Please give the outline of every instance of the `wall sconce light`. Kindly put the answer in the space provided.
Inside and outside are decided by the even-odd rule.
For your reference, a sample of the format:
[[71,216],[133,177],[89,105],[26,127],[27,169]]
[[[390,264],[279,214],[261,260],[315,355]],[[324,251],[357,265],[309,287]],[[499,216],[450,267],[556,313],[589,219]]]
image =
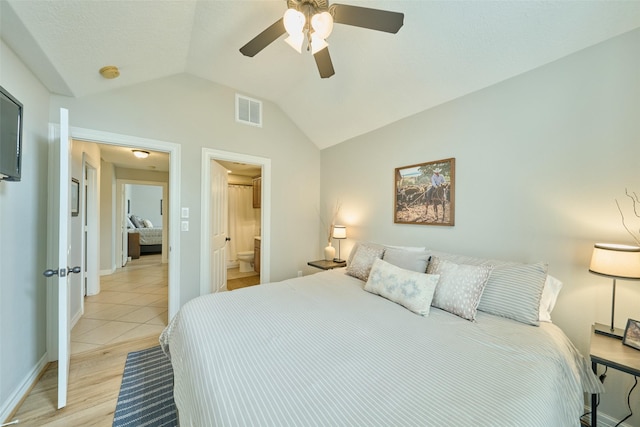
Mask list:
[[138,158],[143,159],[148,157],[150,152],[141,150],[134,149],[133,151],[132,149],[133,154]]
[[614,327],[616,279],[636,280],[640,280],[640,247],[615,244],[607,244],[599,243],[594,245],[589,271],[602,276],[613,278],[612,302],[611,313],[611,327],[597,323],[594,326],[595,333],[601,334],[621,339],[624,334],[623,330]]

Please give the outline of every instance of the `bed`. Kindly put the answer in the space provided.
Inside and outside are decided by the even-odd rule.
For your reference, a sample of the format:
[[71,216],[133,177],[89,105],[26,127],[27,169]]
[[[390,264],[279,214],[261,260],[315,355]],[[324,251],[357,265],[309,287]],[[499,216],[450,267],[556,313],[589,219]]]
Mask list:
[[147,219],[144,219],[136,215],[128,215],[128,234],[135,233],[139,235],[138,240],[139,250],[134,250],[134,253],[145,254],[153,254],[162,252],[162,227],[154,227],[152,223]]
[[[444,279],[470,277],[468,264],[460,264],[427,251],[411,251],[386,247],[388,257],[378,253],[365,263],[366,280],[359,276],[359,258],[350,259],[348,267],[249,288],[198,297],[185,304],[163,332],[159,340],[174,366],[174,394],[181,426],[356,426],[577,426],[584,411],[584,393],[601,393],[602,386],[578,351],[559,328],[549,321],[528,321],[522,314],[492,313],[492,293],[505,291],[484,279],[488,301],[477,305],[472,320],[451,312],[441,298],[447,294],[439,291]],[[476,258],[474,267],[489,269],[495,283],[515,266],[509,262],[497,266]],[[536,311],[543,309],[542,295],[549,285],[545,267],[544,282],[537,293]],[[404,286],[421,280],[428,275],[429,286]],[[518,265],[516,276],[521,277],[524,270]],[[455,274],[446,269],[456,263]],[[420,263],[405,261],[420,258]]]

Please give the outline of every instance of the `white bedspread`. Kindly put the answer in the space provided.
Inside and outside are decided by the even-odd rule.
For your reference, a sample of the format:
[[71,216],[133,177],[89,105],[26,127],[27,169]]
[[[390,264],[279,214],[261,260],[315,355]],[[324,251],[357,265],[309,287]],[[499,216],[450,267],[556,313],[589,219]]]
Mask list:
[[534,327],[479,312],[475,324],[433,307],[428,317],[421,317],[392,302],[363,290],[364,283],[345,274],[341,269],[290,280],[196,298],[185,305],[162,334],[161,343],[171,357],[175,376],[175,396],[181,426],[533,426],[547,427],[577,426],[584,409],[584,392],[602,391],[602,386],[591,372],[587,363],[560,329],[549,323]]
[[162,244],[162,227],[155,227],[153,228],[137,228],[129,230],[130,233],[136,233],[140,234],[140,245],[155,245]]

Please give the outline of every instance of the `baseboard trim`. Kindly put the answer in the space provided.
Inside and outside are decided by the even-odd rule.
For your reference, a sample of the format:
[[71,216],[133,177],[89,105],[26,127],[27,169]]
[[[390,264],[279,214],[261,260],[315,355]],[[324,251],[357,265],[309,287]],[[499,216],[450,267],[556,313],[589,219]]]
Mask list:
[[[618,424],[619,420],[617,420],[605,413],[599,410],[597,415],[598,427],[614,427]],[[631,425],[626,423],[622,423],[617,427],[632,427]],[[591,412],[591,406],[585,407],[585,412]],[[588,415],[590,416],[584,417],[591,424],[591,414]]]
[[79,310],[72,318],[70,321],[69,332],[70,333],[73,328],[82,317],[83,314],[81,310]]
[[20,385],[0,407],[0,420],[5,420],[2,422],[10,422],[12,418],[20,406],[31,390],[36,384],[45,371],[48,365],[48,355],[46,352],[43,356],[27,375]]
[[100,270],[99,273],[100,276],[110,275],[114,273],[115,273],[116,269],[115,267],[111,269]]

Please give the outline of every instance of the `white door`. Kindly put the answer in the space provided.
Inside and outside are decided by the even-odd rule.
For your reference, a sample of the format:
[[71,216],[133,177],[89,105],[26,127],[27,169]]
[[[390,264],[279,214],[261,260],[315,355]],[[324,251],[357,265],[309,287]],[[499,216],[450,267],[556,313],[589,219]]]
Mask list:
[[55,138],[51,141],[49,165],[50,170],[49,207],[48,257],[50,269],[43,273],[48,277],[56,277],[48,285],[56,289],[49,294],[56,303],[50,306],[56,308],[57,312],[49,321],[57,321],[57,340],[52,344],[57,347],[58,365],[58,409],[66,406],[70,355],[69,349],[70,345],[69,321],[70,317],[69,304],[70,299],[68,275],[74,273],[80,273],[80,267],[70,268],[67,259],[71,248],[69,234],[70,208],[71,208],[70,193],[71,182],[69,168],[70,144],[68,118],[68,110],[61,108],[59,138]]
[[226,290],[227,270],[227,265],[226,244],[228,233],[228,181],[227,170],[217,162],[212,160],[211,163],[211,192],[210,196],[211,204],[210,232],[211,250],[211,270],[210,274],[211,280],[211,292],[217,292]]
[[121,254],[121,266],[125,267],[128,261],[128,234],[127,221],[128,217],[127,206],[127,193],[126,189],[127,185],[122,186],[126,190],[121,192],[121,202],[122,210],[121,214],[122,218],[121,223],[121,237],[122,241],[121,245],[122,247]]

